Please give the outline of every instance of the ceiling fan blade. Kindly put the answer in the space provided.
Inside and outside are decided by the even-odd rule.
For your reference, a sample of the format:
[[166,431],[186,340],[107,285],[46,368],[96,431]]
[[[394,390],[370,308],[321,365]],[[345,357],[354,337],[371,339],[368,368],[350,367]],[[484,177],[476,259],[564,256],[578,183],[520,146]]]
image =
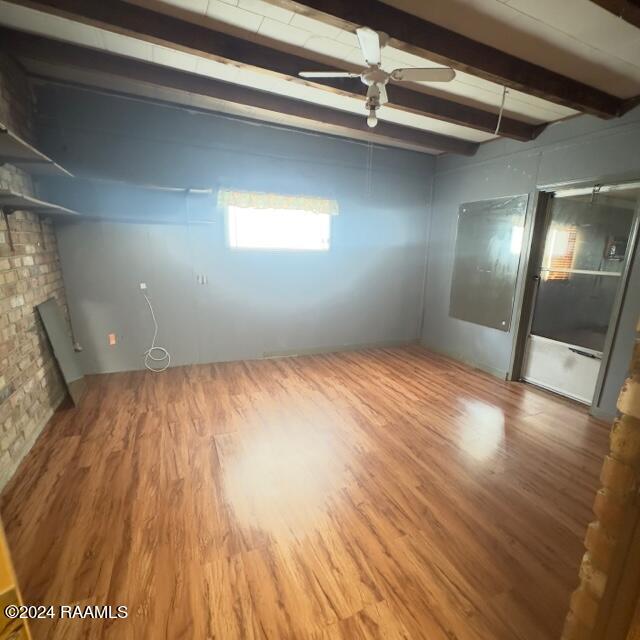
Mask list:
[[299,77],[310,78],[353,78],[360,77],[360,74],[348,72],[340,71],[331,72],[315,71],[311,71],[309,72],[299,72]]
[[369,65],[379,65],[381,62],[381,46],[379,33],[367,27],[361,27],[356,30],[356,32],[365,61]]
[[394,70],[391,74],[391,78],[396,81],[429,82],[448,82],[454,79],[456,74],[454,70],[450,68],[403,68]]

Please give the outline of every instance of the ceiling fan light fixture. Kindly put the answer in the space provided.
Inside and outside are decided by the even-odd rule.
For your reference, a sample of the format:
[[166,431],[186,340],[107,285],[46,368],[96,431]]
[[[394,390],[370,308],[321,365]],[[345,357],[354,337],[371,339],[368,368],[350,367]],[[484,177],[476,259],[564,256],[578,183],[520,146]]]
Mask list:
[[371,128],[377,127],[376,126],[378,122],[378,121],[375,108],[371,108],[369,112],[369,116],[367,118],[367,125]]

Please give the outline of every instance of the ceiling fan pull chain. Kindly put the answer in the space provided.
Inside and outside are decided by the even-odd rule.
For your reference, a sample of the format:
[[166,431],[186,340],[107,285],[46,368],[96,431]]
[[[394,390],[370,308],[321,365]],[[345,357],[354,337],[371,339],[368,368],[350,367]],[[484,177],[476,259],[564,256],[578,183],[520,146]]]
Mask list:
[[503,86],[503,91],[501,104],[498,117],[497,124],[494,135],[498,135],[503,114],[503,113],[507,91],[508,91],[506,85]]

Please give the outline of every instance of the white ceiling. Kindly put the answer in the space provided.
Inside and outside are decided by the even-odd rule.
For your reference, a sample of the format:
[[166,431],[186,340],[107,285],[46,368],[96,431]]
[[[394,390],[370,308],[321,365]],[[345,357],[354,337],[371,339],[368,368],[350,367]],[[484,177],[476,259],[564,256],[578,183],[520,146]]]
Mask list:
[[588,0],[381,0],[388,4],[519,57],[525,59],[622,98],[632,97],[640,94],[640,30]]
[[[622,97],[640,94],[640,31],[586,0],[394,0],[387,3],[534,62]],[[216,78],[355,113],[364,114],[364,101],[319,88],[303,81],[292,81],[276,75],[203,58],[0,1],[0,24]],[[140,4],[218,29],[264,41],[285,51],[295,51],[320,62],[358,69],[363,63],[356,36],[350,32],[260,0],[135,0]],[[455,81],[444,85],[412,85],[417,89],[481,107],[497,113],[502,95],[502,86],[458,71]],[[379,119],[477,142],[493,139],[493,135],[387,106],[380,110]],[[528,122],[553,122],[575,114],[574,110],[510,89],[506,97],[505,112]],[[388,46],[383,53],[383,67],[388,70],[405,66],[440,66],[425,59]],[[389,86],[389,95],[393,100],[393,86]]]

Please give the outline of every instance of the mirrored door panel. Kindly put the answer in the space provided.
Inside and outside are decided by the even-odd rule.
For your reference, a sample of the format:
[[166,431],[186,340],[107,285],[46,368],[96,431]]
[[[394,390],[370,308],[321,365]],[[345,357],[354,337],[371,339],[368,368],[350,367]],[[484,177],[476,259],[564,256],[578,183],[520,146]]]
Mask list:
[[450,315],[456,318],[503,331],[509,331],[515,295],[516,282],[521,253],[528,197],[524,195],[477,202],[464,203],[459,210],[450,300]]

